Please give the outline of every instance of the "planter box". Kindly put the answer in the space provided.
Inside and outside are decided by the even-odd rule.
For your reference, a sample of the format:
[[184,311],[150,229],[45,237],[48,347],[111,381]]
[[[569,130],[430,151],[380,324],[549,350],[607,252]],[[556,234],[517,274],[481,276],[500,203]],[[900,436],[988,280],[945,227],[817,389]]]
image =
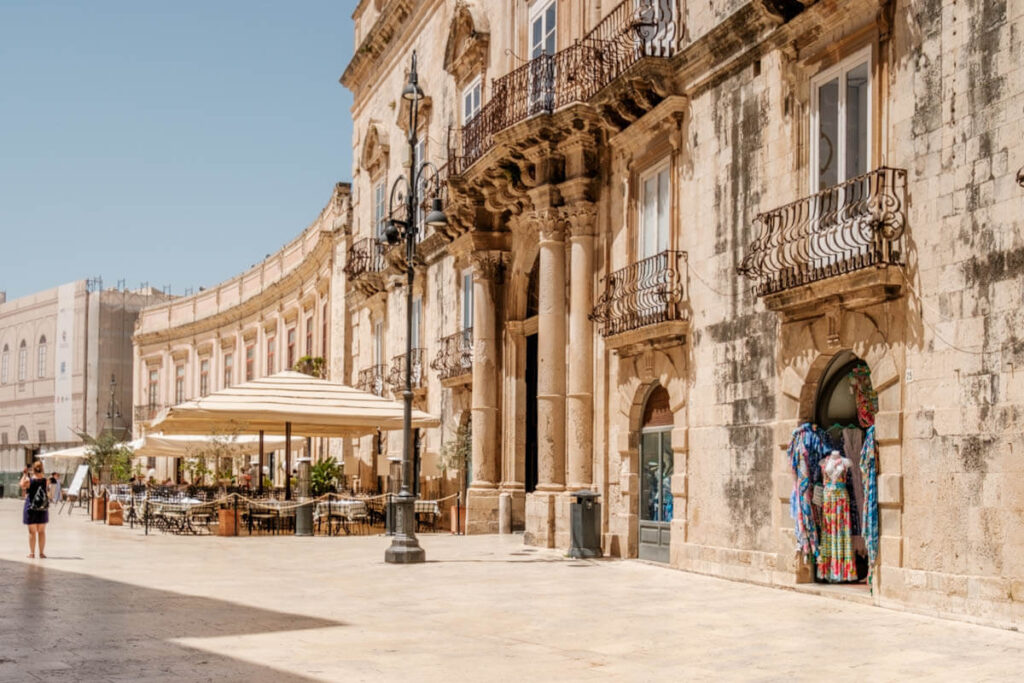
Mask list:
[[117,526],[123,525],[124,521],[123,516],[123,505],[117,501],[112,501],[107,505],[106,516],[106,522],[108,525]]
[[238,532],[234,508],[218,509],[218,525],[217,536],[236,536]]
[[91,510],[92,514],[91,519],[94,521],[104,521],[106,517],[106,499],[103,497],[97,497],[92,499],[91,504],[92,508]]
[[456,534],[460,533],[465,535],[466,525],[466,506],[450,506],[451,533]]

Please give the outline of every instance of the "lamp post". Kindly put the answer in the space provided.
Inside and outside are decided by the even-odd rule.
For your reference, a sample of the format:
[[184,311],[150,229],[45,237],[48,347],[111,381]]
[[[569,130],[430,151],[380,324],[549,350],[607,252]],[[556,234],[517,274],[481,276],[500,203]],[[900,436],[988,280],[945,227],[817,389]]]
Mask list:
[[[404,239],[407,288],[406,292],[405,381],[403,395],[404,411],[400,490],[394,504],[395,516],[391,546],[385,551],[385,561],[389,563],[417,563],[425,561],[425,552],[419,545],[415,532],[415,496],[410,485],[413,478],[411,413],[413,396],[411,380],[412,362],[412,316],[415,244],[418,231],[417,218],[418,194],[425,181],[432,178],[437,183],[438,169],[428,161],[417,164],[416,145],[418,106],[424,95],[418,84],[415,50],[412,52],[409,80],[402,92],[402,98],[409,103],[409,125],[408,129],[409,161],[408,178],[400,176],[392,186],[389,208],[390,222],[385,226],[384,235],[389,244],[398,246]],[[440,198],[434,196],[430,210],[423,223],[432,227],[444,226],[447,222]]]

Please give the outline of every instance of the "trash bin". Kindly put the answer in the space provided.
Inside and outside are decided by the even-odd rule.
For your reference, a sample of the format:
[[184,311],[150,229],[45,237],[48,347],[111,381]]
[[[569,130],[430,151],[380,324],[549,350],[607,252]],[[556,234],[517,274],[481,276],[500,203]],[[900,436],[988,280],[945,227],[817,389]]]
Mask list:
[[584,558],[601,557],[600,522],[600,504],[597,500],[599,496],[597,492],[586,490],[579,490],[572,493],[575,500],[571,505],[571,533],[569,557]]

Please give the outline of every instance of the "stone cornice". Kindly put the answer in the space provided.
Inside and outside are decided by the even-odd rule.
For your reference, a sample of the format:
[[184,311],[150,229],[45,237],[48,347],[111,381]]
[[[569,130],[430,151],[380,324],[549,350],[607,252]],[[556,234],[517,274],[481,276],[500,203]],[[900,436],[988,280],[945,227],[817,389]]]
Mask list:
[[355,84],[363,82],[366,78],[368,70],[379,61],[391,43],[392,39],[411,14],[415,0],[390,0],[383,8],[379,16],[361,43],[356,49],[353,57],[338,82],[350,90],[355,91]]

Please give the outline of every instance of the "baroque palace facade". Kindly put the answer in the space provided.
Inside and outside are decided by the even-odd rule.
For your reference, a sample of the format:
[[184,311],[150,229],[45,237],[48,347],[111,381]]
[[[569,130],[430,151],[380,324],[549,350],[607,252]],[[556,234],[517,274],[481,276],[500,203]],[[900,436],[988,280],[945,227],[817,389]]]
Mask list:
[[[360,0],[354,14],[357,50],[340,81],[355,94],[351,234],[343,236],[333,306],[344,341],[332,363],[345,380],[384,394],[398,386],[405,341],[404,252],[381,243],[393,181],[408,169],[408,105],[400,98],[414,49],[423,90],[412,162],[431,161],[440,171],[425,189],[443,199],[449,225],[424,231],[417,246],[413,338],[417,405],[442,417],[442,428],[423,435],[423,475],[461,432],[472,434],[467,523],[471,532],[497,531],[501,496],[511,499],[512,523],[530,544],[568,548],[571,491],[590,488],[601,494],[604,553],[666,561],[679,569],[829,592],[840,579],[855,598],[1006,625],[1021,623],[1024,610],[1023,326],[1024,131],[1023,4],[993,0],[711,0],[457,0]],[[351,445],[350,458],[380,464],[401,445],[376,436]],[[834,540],[839,499],[853,510],[833,567],[815,560],[815,550]],[[241,359],[248,327],[261,339],[267,325],[233,322],[227,343]],[[842,457],[821,468],[818,460],[835,448]]]

